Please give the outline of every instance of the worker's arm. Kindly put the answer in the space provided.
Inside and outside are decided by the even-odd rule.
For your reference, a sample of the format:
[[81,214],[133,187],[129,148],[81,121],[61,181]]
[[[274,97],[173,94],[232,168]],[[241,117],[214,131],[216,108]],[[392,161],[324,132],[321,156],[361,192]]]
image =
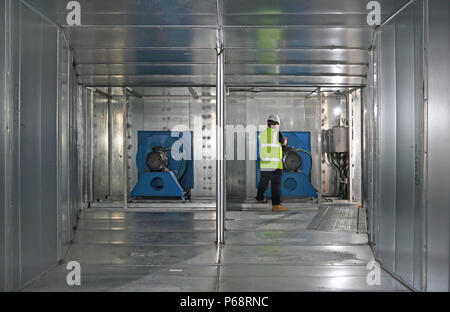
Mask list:
[[279,132],[279,142],[283,145],[281,146],[286,146],[287,144],[287,138],[283,136],[281,132]]

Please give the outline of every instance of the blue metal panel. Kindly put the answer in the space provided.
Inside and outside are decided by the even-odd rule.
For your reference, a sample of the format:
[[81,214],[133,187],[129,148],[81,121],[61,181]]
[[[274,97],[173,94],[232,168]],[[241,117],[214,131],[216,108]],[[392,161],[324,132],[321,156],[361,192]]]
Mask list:
[[[130,196],[173,196],[178,197],[181,188],[181,197],[184,190],[192,189],[194,185],[193,164],[193,135],[191,131],[180,132],[162,131],[138,131],[138,151],[136,157],[136,163],[138,171],[138,181]],[[164,147],[170,149],[167,153],[169,160],[168,168],[170,171],[170,175],[165,175],[160,172],[149,172],[146,162],[147,155],[152,151],[153,147]],[[149,185],[155,178],[159,178],[163,179],[165,183],[163,187],[164,191],[160,190],[156,191]],[[177,142],[182,143],[182,148],[178,149],[176,146]],[[169,179],[174,179],[170,183]],[[181,160],[181,155],[184,160]],[[178,153],[179,150],[182,154]]]
[[[282,181],[282,196],[293,197],[317,197],[317,193],[311,182],[311,178],[312,158],[310,157],[311,153],[311,132],[282,132],[288,141],[288,146],[303,150],[309,153],[309,155],[306,153],[301,151],[297,152],[302,158],[302,164],[299,172],[283,172]],[[258,148],[257,152],[258,158],[256,162],[256,186],[258,186],[260,178],[259,142],[258,138]],[[271,197],[271,187],[269,187],[266,193],[267,196]]]
[[148,172],[141,175],[138,181],[130,196],[139,197],[179,197],[184,200],[184,194],[183,189],[178,182],[176,177],[173,172]]

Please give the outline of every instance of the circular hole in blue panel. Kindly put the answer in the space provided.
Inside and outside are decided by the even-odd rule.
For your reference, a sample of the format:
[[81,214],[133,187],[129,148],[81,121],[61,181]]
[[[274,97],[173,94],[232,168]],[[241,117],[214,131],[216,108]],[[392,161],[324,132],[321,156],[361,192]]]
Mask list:
[[152,179],[151,183],[150,183],[153,190],[157,191],[161,191],[164,187],[164,182],[161,178],[157,177],[157,178]]
[[297,188],[297,181],[293,178],[289,178],[285,180],[284,184],[284,188],[287,190],[292,192],[293,191]]

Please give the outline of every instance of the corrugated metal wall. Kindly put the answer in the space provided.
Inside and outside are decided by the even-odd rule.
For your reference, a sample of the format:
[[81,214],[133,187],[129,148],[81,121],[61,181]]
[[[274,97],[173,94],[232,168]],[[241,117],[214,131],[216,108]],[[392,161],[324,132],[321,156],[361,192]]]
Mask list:
[[69,149],[68,138],[69,124],[70,91],[69,87],[70,63],[70,52],[64,39],[62,34],[60,34],[59,42],[60,46],[59,61],[59,78],[60,82],[59,87],[58,125],[59,135],[58,142],[59,146],[58,153],[59,174],[58,179],[58,186],[59,216],[60,220],[59,233],[62,243],[60,254],[64,254],[68,248],[67,242],[70,242],[70,228],[71,228],[69,215],[70,207],[70,203],[69,199],[70,195],[69,190]]
[[2,14],[5,18],[1,30],[1,70],[9,77],[2,76],[0,93],[2,101],[0,152],[1,168],[0,197],[2,203],[1,220],[1,289],[10,290],[17,289],[56,263],[67,249],[60,243],[66,243],[71,239],[76,213],[80,207],[79,195],[77,133],[77,83],[70,58],[71,51],[62,43],[63,39],[57,27],[19,1],[1,1]]
[[376,256],[384,266],[416,289],[435,291],[449,291],[450,194],[449,127],[450,106],[448,94],[448,86],[450,67],[450,6],[447,0],[425,0],[416,2],[403,11],[381,29],[376,48],[372,53],[371,75],[376,75],[378,80],[369,79],[370,87],[365,91],[368,99],[364,119],[365,127],[365,193],[365,202],[369,208],[371,239],[374,244]]
[[81,100],[79,98],[79,93],[76,75],[72,65],[73,63],[73,53],[67,44],[61,32],[59,34],[59,63],[58,68],[59,79],[58,86],[59,94],[58,110],[57,114],[58,118],[58,193],[59,233],[61,244],[61,248],[58,253],[60,257],[64,255],[73,236],[73,228],[76,223],[76,216],[78,211],[82,204],[80,194],[82,194],[78,188],[82,183],[78,181],[79,169],[82,165],[78,163],[80,153],[78,143],[78,129],[77,124],[80,118],[78,115],[80,111]]
[[399,276],[410,285],[420,288],[422,275],[421,265],[415,267],[416,263],[421,263],[420,254],[416,254],[415,250],[421,250],[421,227],[416,221],[421,219],[421,173],[418,167],[418,161],[423,158],[422,139],[423,97],[421,92],[423,83],[422,69],[423,67],[421,55],[423,48],[422,40],[423,28],[422,2],[419,1],[407,8],[394,19],[383,27],[380,33],[379,48],[380,57],[379,72],[379,128],[378,191],[377,208],[378,212],[376,246],[375,250],[378,258],[387,268]]
[[55,86],[57,85],[57,29],[43,20],[28,8],[22,6],[21,13],[21,44],[19,53],[21,62],[20,73],[20,127],[19,131],[20,151],[19,159],[20,181],[20,199],[21,249],[22,281],[30,280],[43,270],[54,264],[57,257],[56,251],[57,241],[57,203],[55,194],[57,189],[56,154],[56,128],[57,94]]
[[428,291],[449,291],[450,277],[449,271],[450,259],[450,158],[450,98],[448,93],[450,77],[450,2],[446,0],[429,0],[429,29],[428,62],[428,114],[427,118],[428,130],[428,145],[427,204],[427,249],[428,253],[427,264],[427,277]]

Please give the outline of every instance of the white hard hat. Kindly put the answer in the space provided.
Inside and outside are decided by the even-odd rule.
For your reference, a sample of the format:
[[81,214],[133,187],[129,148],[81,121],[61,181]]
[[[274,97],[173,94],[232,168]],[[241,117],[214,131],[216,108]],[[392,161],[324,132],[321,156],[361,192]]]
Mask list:
[[271,114],[268,118],[268,121],[278,122],[276,123],[280,124],[280,120],[279,116],[275,114]]

